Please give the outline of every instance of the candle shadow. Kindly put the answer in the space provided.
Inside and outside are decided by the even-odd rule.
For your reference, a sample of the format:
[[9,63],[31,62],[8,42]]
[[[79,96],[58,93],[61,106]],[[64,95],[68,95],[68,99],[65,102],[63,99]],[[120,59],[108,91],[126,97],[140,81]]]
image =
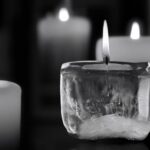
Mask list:
[[124,140],[116,140],[112,139],[114,140],[102,140],[99,142],[95,141],[97,142],[92,141],[84,142],[80,143],[71,149],[69,150],[114,150],[112,149],[117,150],[148,150],[148,147],[142,142],[135,142]]

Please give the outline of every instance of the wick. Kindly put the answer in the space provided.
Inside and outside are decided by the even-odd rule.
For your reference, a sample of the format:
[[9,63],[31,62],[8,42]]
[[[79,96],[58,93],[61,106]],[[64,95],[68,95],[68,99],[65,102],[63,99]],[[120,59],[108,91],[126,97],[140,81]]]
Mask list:
[[105,58],[104,56],[104,61],[107,66],[110,60],[108,56],[106,56]]

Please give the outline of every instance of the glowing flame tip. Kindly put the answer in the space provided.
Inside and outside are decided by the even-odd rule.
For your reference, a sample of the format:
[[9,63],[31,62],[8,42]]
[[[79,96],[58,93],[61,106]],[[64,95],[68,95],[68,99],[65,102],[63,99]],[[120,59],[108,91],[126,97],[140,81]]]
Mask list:
[[60,21],[65,22],[69,20],[70,16],[67,8],[61,8],[59,11],[58,17]]
[[136,40],[140,39],[140,27],[138,22],[133,22],[131,30],[130,37],[132,40]]

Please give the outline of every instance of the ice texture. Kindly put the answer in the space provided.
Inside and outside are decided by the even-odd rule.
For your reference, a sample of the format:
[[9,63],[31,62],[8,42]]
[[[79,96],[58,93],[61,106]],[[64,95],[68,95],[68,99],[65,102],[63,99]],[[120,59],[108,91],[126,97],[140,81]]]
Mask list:
[[150,130],[149,111],[150,80],[150,76],[148,67],[148,63],[126,63],[112,62],[107,65],[100,62],[96,62],[75,62],[63,64],[61,70],[60,88],[61,100],[61,112],[63,123],[68,132],[77,136],[82,139],[112,138],[112,137],[132,139],[141,140],[145,138],[148,134]]

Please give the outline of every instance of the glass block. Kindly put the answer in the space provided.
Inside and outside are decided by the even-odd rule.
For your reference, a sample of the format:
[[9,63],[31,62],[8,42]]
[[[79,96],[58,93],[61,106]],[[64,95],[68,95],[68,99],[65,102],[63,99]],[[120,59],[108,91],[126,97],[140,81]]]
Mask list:
[[79,61],[77,62],[72,62],[64,63],[61,68],[60,90],[61,100],[61,111],[62,119],[63,123],[69,134],[74,135],[80,139],[91,139],[89,140],[108,138],[124,138],[132,140],[142,140],[146,138],[150,130],[150,124],[149,117],[150,111],[149,107],[150,89],[150,80],[149,63],[138,63],[116,62],[111,62],[107,65],[102,62],[94,61]]

